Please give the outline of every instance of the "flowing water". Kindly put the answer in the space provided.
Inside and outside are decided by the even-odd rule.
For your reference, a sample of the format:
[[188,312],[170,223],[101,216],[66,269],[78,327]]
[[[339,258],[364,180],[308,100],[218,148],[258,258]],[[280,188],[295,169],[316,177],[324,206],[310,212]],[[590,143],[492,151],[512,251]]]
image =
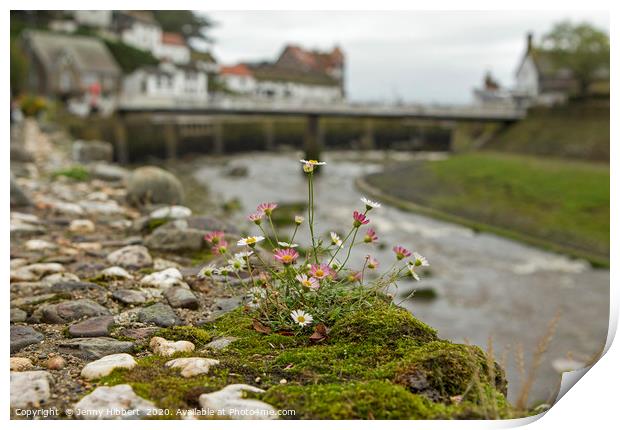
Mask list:
[[[457,342],[470,342],[485,349],[491,336],[496,359],[503,362],[509,380],[509,399],[514,401],[520,388],[520,374],[516,359],[519,348],[523,349],[527,368],[538,342],[544,335],[551,320],[560,312],[557,328],[537,375],[529,400],[547,401],[553,397],[559,385],[560,375],[551,363],[566,358],[586,362],[602,349],[607,336],[609,305],[609,270],[592,268],[585,262],[541,250],[491,234],[477,233],[467,228],[385,206],[368,214],[384,247],[364,245],[354,248],[349,265],[361,267],[365,255],[370,253],[380,261],[380,268],[389,267],[394,257],[391,248],[396,243],[425,255],[431,263],[431,272],[420,283],[402,282],[395,299],[420,319],[437,329],[441,337]],[[238,216],[239,222],[261,202],[271,201],[286,203],[305,201],[307,194],[307,184],[296,153],[271,154],[251,153],[204,163],[195,173],[195,177],[207,186],[213,197],[225,200],[237,198],[243,207]],[[350,227],[352,209],[364,209],[354,183],[356,177],[381,170],[380,156],[355,160],[345,153],[326,153],[327,164],[315,183],[317,233],[334,230],[345,234]],[[412,288],[431,288],[437,292],[436,299],[406,298]],[[246,177],[230,177],[225,174],[233,166],[243,166],[249,170]],[[299,237],[308,232],[300,231]]]

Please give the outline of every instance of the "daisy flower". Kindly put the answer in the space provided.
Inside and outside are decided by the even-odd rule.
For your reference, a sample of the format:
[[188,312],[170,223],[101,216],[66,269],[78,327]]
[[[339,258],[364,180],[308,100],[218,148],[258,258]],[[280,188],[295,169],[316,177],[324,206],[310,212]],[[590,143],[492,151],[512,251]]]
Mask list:
[[411,252],[405,248],[401,246],[396,246],[392,249],[396,255],[397,260],[401,260],[407,257],[411,256]]
[[303,168],[304,172],[309,173],[313,172],[316,166],[326,165],[326,162],[320,162],[316,160],[303,160],[303,159],[299,161],[303,164]]
[[303,327],[312,323],[313,319],[312,315],[309,314],[302,310],[294,310],[290,315],[294,322],[298,324],[302,327]]
[[239,252],[234,254],[234,257],[237,258],[245,260],[251,256],[252,254],[253,256],[253,251],[242,251],[244,252]]
[[212,264],[209,264],[201,269],[198,275],[200,277],[210,277],[218,273],[217,267]]
[[413,262],[415,266],[430,266],[430,265],[428,261],[425,257],[420,254],[414,251],[413,256]]
[[204,237],[205,241],[206,241],[212,245],[216,245],[221,241],[223,240],[224,236],[224,232],[222,231],[214,231],[207,233]]
[[376,234],[375,230],[372,228],[368,228],[368,229],[364,238],[364,242],[367,243],[372,243],[378,240],[378,236]]
[[304,219],[304,217],[298,215],[294,217],[294,220],[295,224],[300,225],[303,223]]
[[352,272],[347,276],[347,280],[352,283],[361,281],[361,272]]
[[239,240],[237,243],[238,246],[248,246],[252,248],[254,248],[256,244],[264,240],[264,236],[249,236]]
[[282,264],[287,265],[294,263],[300,255],[294,249],[290,248],[286,248],[284,249],[276,249],[274,252],[274,258],[282,263]]
[[281,241],[277,242],[279,246],[280,246],[284,248],[295,248],[299,246],[298,244],[285,242]]
[[415,263],[411,262],[409,262],[408,265],[408,269],[410,274],[416,281],[420,281],[420,277],[419,276],[415,271]]
[[374,208],[380,208],[381,206],[381,204],[377,202],[372,201],[366,198],[367,197],[362,197],[361,200],[365,205],[367,210],[371,210]]
[[366,256],[367,267],[370,269],[375,269],[378,267],[379,263],[375,258],[369,255]]
[[301,285],[312,290],[317,290],[321,287],[320,286],[318,279],[311,277],[309,278],[307,275],[301,274],[294,279],[298,280]]
[[223,240],[220,239],[217,244],[214,245],[211,249],[212,253],[217,254],[224,254],[226,253],[228,249],[228,245],[227,241]]
[[321,279],[332,277],[336,274],[328,265],[323,263],[319,265],[315,264],[311,265],[310,274],[315,278],[320,280]]
[[237,257],[233,257],[235,258],[230,259],[227,261],[228,265],[232,268],[232,271],[237,272],[245,268],[246,264],[246,262],[243,258]]
[[249,288],[248,292],[250,296],[256,299],[261,299],[266,297],[267,293],[265,289],[263,288],[258,287],[254,287],[250,289]]
[[353,226],[357,228],[361,226],[362,225],[368,224],[370,221],[364,214],[357,211],[353,211],[353,217],[354,221],[353,222]]
[[263,217],[264,217],[264,213],[262,212],[256,212],[249,215],[247,216],[248,220],[258,225],[260,225],[261,222]]
[[342,248],[343,243],[339,235],[334,232],[330,232],[331,244],[334,245],[335,245],[340,248],[341,246]]
[[270,216],[274,209],[276,209],[278,205],[276,203],[270,202],[266,202],[268,203],[261,203],[257,208],[257,212],[262,213],[265,215]]

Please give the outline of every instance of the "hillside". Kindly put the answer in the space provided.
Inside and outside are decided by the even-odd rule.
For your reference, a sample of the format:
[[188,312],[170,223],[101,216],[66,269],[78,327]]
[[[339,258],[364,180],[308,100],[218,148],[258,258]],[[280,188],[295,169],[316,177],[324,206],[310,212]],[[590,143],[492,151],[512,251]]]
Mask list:
[[539,107],[530,109],[526,119],[509,127],[487,143],[483,148],[494,151],[502,151],[595,161],[609,161],[610,143],[610,120],[609,101],[603,100],[584,101],[575,101],[563,106],[549,108]]

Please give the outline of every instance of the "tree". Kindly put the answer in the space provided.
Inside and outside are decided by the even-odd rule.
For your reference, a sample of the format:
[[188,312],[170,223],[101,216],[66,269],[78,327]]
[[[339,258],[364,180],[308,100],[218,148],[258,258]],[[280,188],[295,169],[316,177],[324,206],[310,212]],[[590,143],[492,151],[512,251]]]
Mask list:
[[10,43],[10,83],[12,95],[17,95],[24,91],[27,78],[29,64],[26,55],[24,54],[18,41],[13,38]]
[[188,39],[193,38],[205,41],[209,41],[206,31],[214,24],[204,15],[198,14],[188,10],[158,10],[153,12],[155,18],[164,31],[180,33]]
[[556,67],[561,68],[565,67],[571,70],[579,85],[580,96],[586,95],[590,85],[596,78],[597,72],[605,68],[609,68],[610,58],[610,49],[609,36],[604,32],[586,23],[576,24],[566,21],[555,25],[551,32],[544,37],[544,43],[549,52]]

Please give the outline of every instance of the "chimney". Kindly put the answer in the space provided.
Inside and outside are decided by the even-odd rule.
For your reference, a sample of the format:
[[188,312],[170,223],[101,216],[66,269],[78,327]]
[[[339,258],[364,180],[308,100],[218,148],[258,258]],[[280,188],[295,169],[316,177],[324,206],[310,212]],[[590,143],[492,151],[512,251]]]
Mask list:
[[533,46],[533,34],[532,32],[528,32],[527,35],[527,52],[529,52],[532,50]]

